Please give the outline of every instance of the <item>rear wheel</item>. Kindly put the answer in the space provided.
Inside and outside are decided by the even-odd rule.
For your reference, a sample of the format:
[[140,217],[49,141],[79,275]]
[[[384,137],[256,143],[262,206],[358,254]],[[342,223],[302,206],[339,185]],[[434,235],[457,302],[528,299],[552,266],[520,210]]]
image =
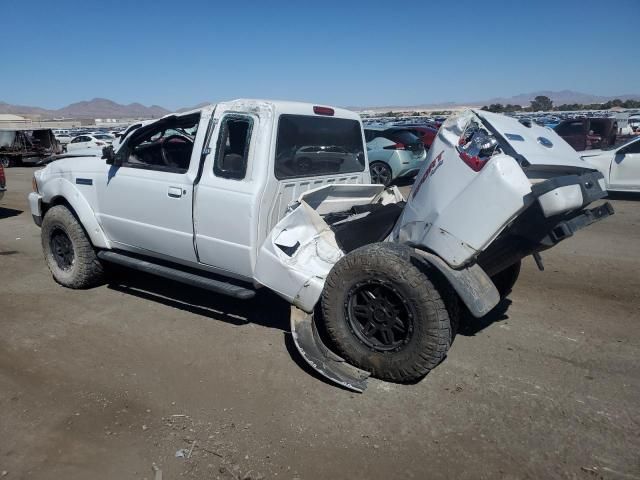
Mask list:
[[0,165],[2,165],[2,167],[7,168],[11,167],[13,164],[12,160],[8,157],[0,157]]
[[449,348],[452,339],[451,322],[450,316],[440,293],[429,279],[411,261],[411,249],[397,245],[377,243],[365,246],[351,252],[335,264],[326,281],[322,299],[322,308],[326,331],[337,351],[352,364],[370,372],[376,377],[393,382],[408,382],[420,379],[441,362]]
[[83,228],[71,211],[62,204],[49,209],[45,215],[41,229],[42,246],[46,262],[55,280],[62,285],[69,288],[80,289],[97,285],[102,281],[104,272],[102,265],[97,257],[92,245]]
[[390,167],[386,164],[382,162],[377,161],[370,164],[370,172],[372,183],[381,184],[387,186],[391,182],[392,178],[392,172]]

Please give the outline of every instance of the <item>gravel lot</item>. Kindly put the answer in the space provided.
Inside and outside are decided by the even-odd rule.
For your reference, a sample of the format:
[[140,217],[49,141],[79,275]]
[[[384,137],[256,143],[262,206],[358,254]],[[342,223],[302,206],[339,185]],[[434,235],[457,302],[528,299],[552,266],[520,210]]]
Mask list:
[[0,411],[0,475],[8,479],[154,479],[153,465],[162,470],[164,480],[180,478],[488,478],[571,478],[640,479],[640,198],[613,199],[616,216],[591,227],[544,255],[546,272],[538,272],[531,258],[525,261],[522,275],[509,300],[487,318],[464,324],[443,364],[416,385],[396,385],[373,380],[361,396],[335,387],[310,374],[296,354],[288,330],[288,306],[267,293],[246,304],[130,272],[120,273],[111,284],[87,291],[70,291],[54,283],[41,256],[40,231],[32,222],[26,199],[30,186],[31,168],[7,169],[9,191],[0,203]]

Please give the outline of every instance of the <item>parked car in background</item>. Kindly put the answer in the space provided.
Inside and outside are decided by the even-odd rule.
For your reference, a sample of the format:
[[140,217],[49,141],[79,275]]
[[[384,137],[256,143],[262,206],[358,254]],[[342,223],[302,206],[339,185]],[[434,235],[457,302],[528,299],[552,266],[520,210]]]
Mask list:
[[437,134],[438,130],[435,126],[427,125],[407,125],[403,127],[406,128],[416,135],[417,137],[421,139],[426,149],[430,148]]
[[43,158],[62,153],[63,149],[60,143],[56,139],[51,129],[19,130],[0,130],[0,162],[5,168],[16,165],[37,163]]
[[101,149],[104,147],[113,143],[114,137],[104,134],[97,134],[93,135],[81,135],[72,139],[67,146],[67,151],[82,150],[90,148]]
[[606,149],[590,150],[583,152],[579,152],[582,158],[595,167],[603,174],[607,190],[615,192],[640,192],[640,138],[635,138],[623,145],[614,148]]
[[71,141],[73,137],[72,136],[68,131],[64,131],[60,133],[55,133],[55,131],[54,130],[55,137],[58,142],[64,147],[66,148],[66,145]]
[[577,118],[563,121],[555,127],[555,131],[577,151],[582,151],[590,149],[596,149],[614,145],[617,137],[617,121],[613,118]]
[[366,127],[365,133],[371,178],[373,183],[388,185],[395,179],[414,176],[420,169],[426,157],[425,145],[422,141],[411,129],[403,127]]
[[4,196],[4,194],[6,190],[6,179],[3,165],[1,163],[0,165],[0,199],[1,201]]

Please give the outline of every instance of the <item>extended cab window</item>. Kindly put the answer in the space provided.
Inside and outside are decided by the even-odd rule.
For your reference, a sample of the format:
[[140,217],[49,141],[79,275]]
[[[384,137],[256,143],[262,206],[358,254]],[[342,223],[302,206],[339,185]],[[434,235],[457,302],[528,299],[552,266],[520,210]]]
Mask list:
[[244,178],[246,174],[251,134],[253,123],[253,119],[247,116],[231,114],[224,117],[221,124],[219,137],[216,150],[216,156],[214,166],[214,172],[216,176],[239,180]]
[[275,176],[279,179],[361,172],[365,167],[364,148],[360,124],[357,120],[284,114],[280,116],[278,128],[275,163]]
[[132,133],[125,145],[122,152],[117,153],[124,156],[123,166],[134,168],[139,168],[179,173],[186,173],[189,167],[196,132],[200,117],[199,113],[191,115],[167,118],[141,128]]

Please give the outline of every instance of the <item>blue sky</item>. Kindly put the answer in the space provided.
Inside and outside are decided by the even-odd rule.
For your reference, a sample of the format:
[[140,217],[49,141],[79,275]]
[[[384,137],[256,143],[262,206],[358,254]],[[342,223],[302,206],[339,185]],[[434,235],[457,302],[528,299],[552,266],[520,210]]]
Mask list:
[[139,102],[173,108],[238,97],[291,99],[338,105],[393,105],[478,100],[539,90],[573,90],[602,95],[640,93],[640,1],[564,0],[546,1],[416,1],[412,2],[328,0],[303,1],[128,1],[4,0],[0,42],[3,60],[0,69],[0,102],[58,108],[72,102],[103,96],[121,103]]

